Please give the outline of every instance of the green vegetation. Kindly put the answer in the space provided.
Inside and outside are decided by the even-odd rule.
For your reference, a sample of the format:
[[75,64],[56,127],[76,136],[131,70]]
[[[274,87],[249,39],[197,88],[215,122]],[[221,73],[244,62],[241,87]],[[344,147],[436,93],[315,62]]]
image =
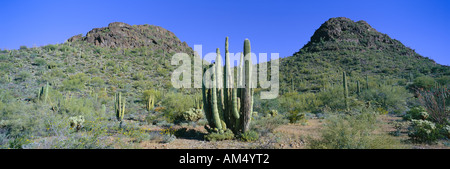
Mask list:
[[[319,137],[307,139],[293,136],[289,140],[301,140],[307,148],[408,148],[410,143],[434,145],[450,138],[449,107],[450,68],[433,62],[385,35],[375,31],[366,31],[367,25],[343,20],[339,23],[346,28],[339,37],[321,37],[329,34],[315,34],[307,45],[292,56],[280,59],[280,95],[277,99],[267,100],[260,99],[261,89],[231,88],[227,85],[251,84],[251,78],[243,78],[242,74],[248,75],[259,66],[244,60],[244,55],[250,53],[250,42],[246,39],[239,67],[231,67],[228,54],[228,38],[225,44],[225,67],[218,50],[216,63],[203,66],[203,74],[209,69],[216,74],[212,89],[174,89],[170,81],[171,72],[177,67],[170,64],[170,57],[176,52],[167,48],[154,48],[146,46],[130,48],[114,47],[102,47],[83,41],[76,41],[40,47],[22,47],[18,50],[0,50],[0,148],[142,148],[143,143],[169,144],[181,139],[190,139],[215,141],[228,140],[242,144],[278,143],[285,135],[278,130],[291,127],[311,127],[312,123],[320,123]],[[381,127],[383,117],[403,118],[390,123],[394,129],[394,137]],[[170,45],[164,37],[154,42],[162,46]],[[147,31],[155,33],[156,29],[151,28]],[[318,31],[328,31],[322,26]],[[400,141],[406,135],[409,140]],[[231,73],[235,73],[234,79],[230,78]],[[188,48],[179,50],[192,51]]]
[[394,138],[386,134],[376,134],[375,131],[380,126],[377,126],[378,121],[376,115],[372,113],[366,112],[362,112],[357,115],[352,116],[344,115],[335,115],[332,117],[328,118],[326,123],[321,131],[321,139],[310,139],[309,147],[315,149],[394,149],[403,148],[399,140]]

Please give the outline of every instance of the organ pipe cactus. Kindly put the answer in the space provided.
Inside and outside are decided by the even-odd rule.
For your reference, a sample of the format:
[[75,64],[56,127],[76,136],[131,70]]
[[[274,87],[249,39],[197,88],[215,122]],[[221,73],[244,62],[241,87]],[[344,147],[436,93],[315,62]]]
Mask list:
[[[213,80],[211,89],[207,89],[204,80],[202,84],[203,107],[204,113],[210,125],[205,127],[211,132],[215,131],[222,133],[228,129],[232,130],[235,134],[240,134],[249,130],[253,109],[253,99],[252,72],[252,68],[250,42],[247,38],[244,42],[244,52],[241,56],[239,66],[234,68],[234,74],[232,74],[228,49],[228,36],[225,43],[225,67],[221,66],[221,58],[219,50],[217,50],[217,54],[216,63],[208,67],[212,72],[212,76]],[[207,68],[203,68],[205,73]]]

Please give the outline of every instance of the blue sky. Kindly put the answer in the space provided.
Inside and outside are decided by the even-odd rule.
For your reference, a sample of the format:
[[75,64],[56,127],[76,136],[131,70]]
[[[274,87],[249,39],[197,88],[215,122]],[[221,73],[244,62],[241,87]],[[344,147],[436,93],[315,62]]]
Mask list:
[[347,17],[355,21],[364,20],[380,32],[385,33],[421,54],[434,60],[441,64],[450,65],[450,1],[443,0],[439,1],[428,0],[418,1],[411,0],[343,1],[330,1],[316,0],[312,1],[254,0],[241,1],[233,0],[217,0],[213,1],[203,0],[129,0],[125,1],[109,0],[57,0],[53,1],[41,0],[20,0],[8,1],[0,1],[0,15],[2,19],[0,29],[0,49],[16,49],[23,45],[30,47],[51,44],[62,43],[73,35],[85,34],[93,28],[106,27],[108,23],[118,21],[127,23],[131,25],[142,24],[158,25],[174,32],[179,39],[186,42],[192,47],[196,44],[203,44],[203,54],[214,51],[218,47],[223,50],[225,37],[230,36],[230,52],[242,52],[243,40],[249,38],[252,44],[252,52],[279,53],[281,57],[290,56],[308,42],[316,29],[325,21],[333,17]]

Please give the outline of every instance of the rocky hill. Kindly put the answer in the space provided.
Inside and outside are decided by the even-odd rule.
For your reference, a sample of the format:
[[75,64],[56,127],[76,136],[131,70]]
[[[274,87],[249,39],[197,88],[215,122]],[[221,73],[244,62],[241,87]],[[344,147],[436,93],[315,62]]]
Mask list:
[[[387,35],[379,32],[364,21],[359,21],[355,22],[348,18],[339,17],[330,19],[321,25],[315,32],[308,43],[292,56],[281,59],[280,78],[283,79],[282,85],[284,89],[294,88],[301,91],[318,90],[334,83],[339,82],[340,78],[339,71],[346,71],[353,77],[377,76],[376,79],[391,79],[398,78],[410,81],[411,76],[416,77],[426,75],[437,77],[443,75],[448,75],[450,71],[448,66],[439,65],[434,61],[417,53],[412,49],[404,45],[399,41],[391,38]],[[293,88],[291,84],[297,84]]]
[[187,53],[192,54],[192,49],[188,46],[186,42],[182,42],[176,37],[174,33],[167,30],[159,26],[149,25],[134,25],[132,26],[128,24],[120,22],[113,22],[108,25],[108,27],[99,28],[95,28],[88,32],[86,36],[78,35],[72,37],[67,40],[69,42],[85,42],[96,45],[96,46],[112,48],[134,48],[145,47],[154,50],[161,49],[168,52],[183,52]]

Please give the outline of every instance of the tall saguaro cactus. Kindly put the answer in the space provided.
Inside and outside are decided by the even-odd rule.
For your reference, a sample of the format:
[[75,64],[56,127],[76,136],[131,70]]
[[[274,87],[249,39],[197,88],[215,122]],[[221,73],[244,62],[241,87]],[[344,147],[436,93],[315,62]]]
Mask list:
[[202,82],[203,107],[206,117],[209,123],[209,130],[212,131],[222,132],[227,129],[230,129],[237,134],[245,132],[249,130],[253,108],[253,88],[251,79],[252,75],[252,68],[250,42],[247,38],[244,42],[244,51],[245,59],[241,53],[241,62],[238,66],[234,68],[234,74],[232,73],[230,63],[228,48],[228,36],[225,43],[225,65],[223,69],[220,63],[221,58],[219,50],[217,50],[216,64],[210,65],[210,70],[212,70],[212,75],[213,81],[211,89],[206,88],[205,81]]
[[344,99],[346,110],[349,110],[348,97],[348,88],[346,74],[344,70],[343,75],[343,83],[344,95]]
[[120,121],[120,127],[122,127],[123,120],[125,109],[125,99],[124,97],[122,101],[121,93],[120,92],[115,94],[115,107],[114,105],[117,120]]

